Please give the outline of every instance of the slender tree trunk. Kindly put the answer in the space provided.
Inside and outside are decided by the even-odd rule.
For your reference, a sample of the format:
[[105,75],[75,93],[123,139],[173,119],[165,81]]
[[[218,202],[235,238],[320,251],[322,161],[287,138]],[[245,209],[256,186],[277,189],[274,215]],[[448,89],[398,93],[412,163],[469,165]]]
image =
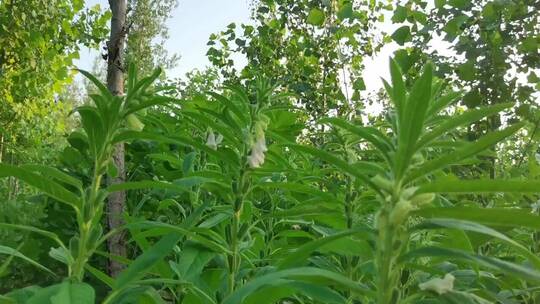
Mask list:
[[[127,30],[126,25],[126,15],[127,5],[126,0],[108,0],[112,14],[110,39],[107,45],[108,53],[107,85],[110,91],[116,95],[124,95],[124,90],[123,58],[125,38]],[[126,195],[124,191],[119,191],[111,194],[108,199],[107,208],[107,218],[109,229],[115,229],[123,224],[122,213],[125,208],[125,201]],[[107,184],[113,184],[125,182],[124,145],[119,143],[115,148],[113,160],[117,168],[118,174],[116,178],[108,177]],[[124,234],[120,233],[108,238],[108,249],[110,254],[118,256],[125,257],[126,253],[125,238]],[[109,275],[116,277],[123,268],[122,264],[110,258],[109,263]]]

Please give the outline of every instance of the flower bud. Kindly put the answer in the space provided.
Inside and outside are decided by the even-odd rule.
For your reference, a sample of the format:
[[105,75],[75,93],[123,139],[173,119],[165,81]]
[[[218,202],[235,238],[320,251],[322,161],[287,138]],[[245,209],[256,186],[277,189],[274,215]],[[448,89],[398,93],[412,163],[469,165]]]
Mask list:
[[130,129],[137,131],[142,131],[145,125],[139,120],[135,114],[129,114],[126,118],[127,127]]
[[265,158],[265,154],[263,153],[267,151],[267,149],[264,136],[263,137],[259,137],[255,143],[252,147],[251,151],[251,155],[247,157],[248,163],[251,168],[257,168],[261,166],[264,162]]
[[426,205],[431,203],[434,199],[435,198],[435,194],[433,193],[423,193],[425,194],[421,194],[414,196],[411,200],[412,204],[416,207],[422,207]]
[[218,146],[222,141],[223,140],[223,136],[220,134],[218,134],[217,139],[215,135],[212,131],[209,131],[206,144],[209,147],[214,150],[217,150]]
[[408,215],[410,211],[414,209],[414,207],[411,203],[411,201],[407,200],[400,199],[396,205],[395,205],[390,214],[390,223],[395,226],[399,226],[400,225],[404,222]]

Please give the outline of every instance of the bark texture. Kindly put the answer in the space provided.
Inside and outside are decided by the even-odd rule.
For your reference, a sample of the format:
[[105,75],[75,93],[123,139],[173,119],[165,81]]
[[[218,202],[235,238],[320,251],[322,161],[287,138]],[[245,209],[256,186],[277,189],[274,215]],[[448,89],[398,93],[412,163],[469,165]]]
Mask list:
[[[112,14],[110,39],[107,44],[107,48],[108,54],[107,59],[108,63],[107,70],[107,85],[109,90],[115,95],[124,95],[124,83],[123,58],[125,38],[127,32],[126,19],[127,5],[126,0],[108,0]],[[125,201],[126,195],[124,191],[119,191],[111,194],[108,199],[107,206],[107,218],[109,229],[115,229],[123,224],[122,213],[125,208]],[[107,180],[108,185],[125,182],[124,148],[124,144],[118,144],[115,148],[113,159],[118,171],[118,175],[114,178],[110,177]],[[126,257],[126,251],[125,236],[122,232],[108,239],[108,249],[110,254],[117,256]],[[110,258],[108,271],[110,276],[115,277],[124,269],[122,264]]]

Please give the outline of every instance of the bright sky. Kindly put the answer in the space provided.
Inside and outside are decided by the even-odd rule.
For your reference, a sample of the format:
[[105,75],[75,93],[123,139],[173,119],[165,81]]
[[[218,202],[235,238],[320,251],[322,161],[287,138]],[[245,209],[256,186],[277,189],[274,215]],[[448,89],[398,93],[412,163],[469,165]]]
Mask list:
[[[179,0],[179,4],[168,23],[170,37],[165,46],[169,52],[179,54],[181,58],[177,67],[172,70],[167,71],[168,77],[179,77],[196,68],[203,69],[210,64],[206,57],[208,37],[212,34],[224,30],[230,22],[243,23],[250,23],[250,13],[249,4],[251,0]],[[388,59],[398,47],[394,42],[384,46],[380,53],[372,58],[365,58],[364,80],[368,91],[376,90],[382,87],[381,77],[387,78],[388,73]],[[76,64],[80,68],[91,71],[95,58],[99,55],[98,51],[85,49],[81,51],[81,58]],[[99,4],[102,9],[108,8],[108,0],[87,0],[85,4],[89,7]],[[399,26],[387,22],[382,26],[390,33]],[[385,20],[390,20],[391,15],[389,14]],[[241,59],[236,63],[243,64]]]
[[[181,56],[177,67],[172,70],[167,71],[169,76],[174,77],[182,76],[187,72],[197,68],[201,69],[210,64],[205,55],[208,48],[206,44],[210,35],[225,29],[227,25],[233,22],[242,23],[246,23],[250,22],[250,11],[248,7],[250,0],[179,0],[179,4],[173,13],[167,24],[169,30],[170,38],[166,43],[166,47],[170,54],[176,53]],[[75,64],[80,68],[87,70],[91,70],[95,59],[99,53],[95,50],[84,49],[81,52],[80,60]],[[89,7],[99,4],[102,9],[108,8],[108,0],[87,0],[85,4]]]

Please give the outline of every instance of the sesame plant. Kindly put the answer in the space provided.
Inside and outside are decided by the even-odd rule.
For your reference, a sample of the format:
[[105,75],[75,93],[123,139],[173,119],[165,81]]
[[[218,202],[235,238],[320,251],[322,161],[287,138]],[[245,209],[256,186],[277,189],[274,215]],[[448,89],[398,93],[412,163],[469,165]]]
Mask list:
[[[76,221],[77,230],[67,243],[63,241],[53,232],[33,227],[0,222],[1,229],[12,229],[34,233],[54,241],[57,246],[50,249],[50,257],[64,264],[67,269],[66,278],[61,283],[46,287],[33,286],[10,292],[3,299],[9,303],[95,303],[95,290],[85,282],[85,273],[89,272],[99,277],[107,277],[104,273],[90,265],[89,260],[108,238],[119,231],[113,230],[104,233],[102,222],[104,207],[104,200],[113,189],[105,189],[102,184],[105,174],[114,175],[115,170],[111,157],[114,144],[121,142],[122,134],[131,129],[140,127],[140,120],[135,116],[137,112],[153,105],[169,102],[171,98],[157,95],[149,88],[159,75],[159,71],[138,81],[132,66],[127,86],[128,93],[124,96],[113,96],[103,84],[88,72],[79,71],[96,85],[99,93],[90,95],[93,104],[83,105],[74,110],[80,117],[82,130],[76,134],[85,149],[86,156],[91,160],[92,167],[88,184],[54,167],[37,164],[32,164],[17,166],[0,164],[0,177],[12,176],[23,181],[71,210]],[[24,259],[44,271],[51,272],[47,267],[25,256],[14,248],[2,246],[2,252]]]
[[[7,303],[178,303],[200,304],[321,303],[536,303],[540,278],[537,238],[531,231],[540,229],[539,217],[527,210],[529,201],[537,199],[540,183],[534,180],[469,178],[464,169],[490,162],[493,147],[529,127],[526,122],[510,123],[473,141],[460,140],[462,128],[512,108],[506,103],[464,111],[456,103],[461,97],[433,75],[433,67],[428,64],[409,88],[396,63],[391,60],[391,83],[385,83],[389,105],[381,118],[365,126],[353,115],[322,118],[318,123],[325,128],[306,126],[309,117],[294,102],[294,96],[279,92],[270,80],[262,78],[183,100],[158,95],[153,83],[160,73],[138,80],[131,67],[126,96],[113,96],[96,78],[83,72],[100,89],[91,98],[94,104],[77,107],[82,129],[69,136],[70,150],[81,158],[62,168],[40,165],[0,165],[0,176],[14,176],[72,210],[77,229],[68,240],[54,231],[2,222],[0,228],[34,233],[55,241],[49,257],[65,265],[65,274],[52,272],[47,261],[34,261],[16,248],[0,246],[0,253],[10,256],[2,266],[5,270],[13,258],[20,259],[55,277],[55,284],[46,287],[32,286],[9,292],[0,298]],[[128,190],[128,210],[123,214],[126,224],[120,229],[103,232],[103,201],[110,192]],[[127,143],[128,180],[105,188],[102,177],[116,174],[111,161],[112,146],[120,142]],[[104,250],[104,241],[113,234],[122,232],[128,234],[130,253],[127,258],[112,256]],[[112,257],[126,266],[117,278],[108,277],[102,259]],[[83,159],[90,165],[90,175],[77,167]],[[321,133],[306,133],[317,128]]]
[[[417,303],[429,299],[435,299],[444,303],[485,303],[496,301],[501,294],[512,291],[499,282],[498,287],[488,291],[478,291],[489,277],[496,280],[522,280],[524,286],[535,286],[539,279],[539,259],[529,248],[494,228],[504,227],[505,233],[516,227],[536,228],[524,222],[536,216],[517,209],[483,208],[476,204],[466,206],[460,202],[463,198],[494,194],[505,194],[496,201],[503,201],[505,206],[517,206],[521,196],[538,193],[540,184],[536,181],[483,179],[466,180],[455,177],[456,168],[481,161],[482,152],[518,132],[526,123],[517,123],[484,136],[473,142],[455,141],[454,134],[457,128],[496,114],[512,105],[500,104],[450,115],[449,108],[460,96],[455,93],[444,93],[442,82],[432,78],[432,66],[428,65],[409,91],[406,87],[398,65],[392,60],[391,65],[392,84],[385,83],[386,91],[391,101],[391,107],[386,114],[386,120],[377,127],[357,125],[341,118],[326,118],[320,122],[334,127],[344,139],[341,148],[345,157],[331,151],[293,144],[292,148],[323,160],[348,176],[346,188],[354,188],[369,199],[343,202],[346,208],[360,209],[372,230],[371,242],[373,258],[362,262],[372,264],[373,269],[359,280],[371,287],[372,294],[367,293],[349,299],[380,303]],[[519,257],[512,262],[482,253],[473,237],[480,235],[505,245]],[[457,282],[469,266],[478,273],[475,281],[468,284]],[[365,151],[377,154],[376,161],[363,161]],[[376,206],[366,213],[364,205],[373,204],[372,197],[376,199]],[[442,259],[454,262],[450,271],[447,265],[441,264]],[[524,302],[529,296],[523,295],[516,297]],[[479,272],[481,268],[488,268],[492,273]],[[457,284],[464,289],[455,288]]]

